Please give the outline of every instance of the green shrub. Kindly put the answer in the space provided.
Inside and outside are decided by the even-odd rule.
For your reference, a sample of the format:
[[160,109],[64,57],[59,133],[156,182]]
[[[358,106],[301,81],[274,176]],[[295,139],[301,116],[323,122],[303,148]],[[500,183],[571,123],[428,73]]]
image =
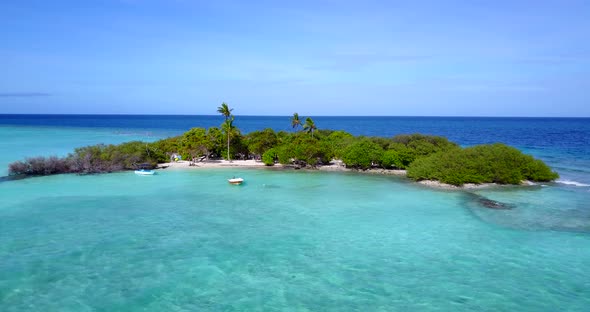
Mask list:
[[418,134],[413,134],[409,135],[398,135],[392,138],[389,145],[386,149],[397,151],[400,160],[398,168],[405,169],[417,158],[427,156],[435,153],[447,151],[455,149],[459,147],[458,145],[443,137]]
[[277,136],[273,129],[268,128],[261,131],[255,131],[250,133],[246,136],[244,141],[250,153],[257,155],[262,155],[268,150],[276,146],[278,142]]
[[402,159],[399,152],[395,150],[388,150],[383,153],[381,160],[381,163],[382,167],[387,169],[398,168],[405,168],[405,166],[402,161]]
[[277,152],[276,149],[272,148],[268,150],[262,155],[262,160],[265,165],[268,166],[273,166],[278,158]]
[[207,137],[207,130],[203,128],[193,128],[181,135],[177,149],[170,152],[176,152],[180,154],[183,159],[192,159],[193,157],[197,157],[205,155],[208,155],[208,149],[210,142]]
[[383,151],[382,147],[368,139],[364,139],[354,143],[347,147],[343,154],[342,160],[345,164],[348,167],[360,169],[369,169],[372,165],[380,163],[382,157]]
[[344,151],[349,145],[356,140],[357,140],[354,136],[349,133],[342,131],[334,131],[327,136],[322,142],[326,145],[326,149],[328,146],[333,157],[341,159]]
[[456,185],[462,185],[466,183],[479,183],[518,184],[524,180],[537,181],[550,181],[558,178],[558,174],[552,171],[547,165],[531,156],[522,154],[518,149],[501,144],[492,144],[490,145],[480,145],[462,149],[454,149],[444,152],[436,153],[429,156],[416,159],[408,168],[408,177],[417,180],[437,180],[441,182]]

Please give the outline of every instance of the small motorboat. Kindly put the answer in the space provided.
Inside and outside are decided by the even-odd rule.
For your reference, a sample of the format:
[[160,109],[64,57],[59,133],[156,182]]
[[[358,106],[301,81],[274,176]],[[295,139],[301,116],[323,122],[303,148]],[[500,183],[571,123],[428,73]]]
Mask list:
[[140,170],[135,170],[135,174],[140,175],[154,175],[155,173],[155,171],[154,170],[144,169],[138,169]]
[[244,179],[242,178],[235,178],[235,177],[231,179],[228,179],[228,182],[233,185],[239,185],[243,183],[244,181]]

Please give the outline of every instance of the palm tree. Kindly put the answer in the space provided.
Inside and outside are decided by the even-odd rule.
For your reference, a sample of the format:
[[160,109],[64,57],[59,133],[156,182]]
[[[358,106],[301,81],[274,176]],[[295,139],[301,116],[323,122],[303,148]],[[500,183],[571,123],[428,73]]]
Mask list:
[[231,113],[233,110],[234,109],[230,109],[228,105],[224,102],[217,108],[217,112],[223,115],[224,116],[226,121],[228,120],[231,115]]
[[310,132],[313,139],[313,133],[317,128],[313,120],[309,117],[307,117],[304,126],[303,124],[303,129],[307,131],[309,134]]
[[234,117],[231,113],[234,109],[230,109],[228,105],[224,102],[223,102],[220,107],[217,108],[217,112],[224,116],[225,120],[227,135],[228,156],[228,160],[231,161],[230,154],[230,134]]
[[299,117],[298,113],[294,113],[292,118],[291,121],[292,126],[296,131],[297,127],[298,127],[302,125],[300,120]]

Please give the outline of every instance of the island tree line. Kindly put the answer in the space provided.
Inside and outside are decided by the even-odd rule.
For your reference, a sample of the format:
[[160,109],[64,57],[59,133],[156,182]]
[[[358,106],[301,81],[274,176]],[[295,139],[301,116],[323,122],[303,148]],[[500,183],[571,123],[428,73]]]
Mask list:
[[211,159],[255,159],[270,167],[276,164],[288,165],[298,168],[314,168],[331,163],[335,159],[340,160],[348,168],[360,170],[375,168],[407,170],[407,176],[415,180],[435,180],[454,185],[469,183],[486,183],[517,184],[524,180],[537,181],[549,181],[557,179],[558,175],[540,160],[524,154],[517,149],[500,143],[463,148],[443,137],[418,134],[402,134],[390,138],[358,136],[342,131],[318,129],[312,118],[308,117],[302,122],[298,114],[294,113],[291,119],[292,131],[275,131],[269,128],[244,134],[234,124],[233,110],[225,102],[217,110],[225,119],[220,127],[202,128],[193,128],[181,135],[147,143],[137,141],[114,145],[101,144],[78,148],[66,157],[37,157],[15,162],[9,165],[9,174],[30,176],[63,173],[101,173],[136,169],[138,163],[155,167],[159,163],[169,162],[172,155],[180,155],[182,159],[194,161],[207,161]]

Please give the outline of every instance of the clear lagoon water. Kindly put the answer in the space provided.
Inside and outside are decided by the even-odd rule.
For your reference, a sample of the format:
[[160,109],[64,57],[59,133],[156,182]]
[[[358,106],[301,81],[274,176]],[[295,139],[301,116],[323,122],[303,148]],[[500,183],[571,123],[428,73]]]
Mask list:
[[[500,141],[516,146],[548,162],[562,175],[561,182],[528,188],[510,187],[472,191],[444,191],[430,189],[397,177],[325,172],[285,171],[271,169],[163,170],[158,175],[141,177],[129,172],[100,175],[60,175],[0,183],[0,311],[587,311],[590,304],[590,190],[590,119],[462,118],[378,117],[317,117],[318,127],[345,129],[355,134],[386,135],[417,132],[445,135],[463,145]],[[11,161],[34,155],[65,155],[75,147],[99,143],[116,143],[138,139],[149,140],[180,133],[191,127],[217,125],[220,117],[166,116],[158,124],[158,116],[59,116],[0,116],[0,171]],[[268,127],[283,131],[289,117],[242,117],[245,132]],[[513,210],[493,210],[482,207],[477,200],[481,196],[514,205]],[[234,175],[246,178],[246,183],[239,187],[228,185],[226,179]]]

